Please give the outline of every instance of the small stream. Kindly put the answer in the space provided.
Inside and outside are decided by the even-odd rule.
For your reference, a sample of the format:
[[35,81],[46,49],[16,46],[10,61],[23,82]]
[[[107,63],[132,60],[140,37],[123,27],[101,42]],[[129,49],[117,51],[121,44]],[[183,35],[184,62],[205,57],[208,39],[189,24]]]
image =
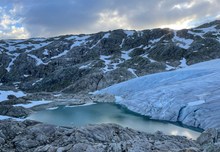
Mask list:
[[73,106],[59,106],[59,107],[41,111],[34,113],[28,117],[28,119],[34,120],[46,123],[51,124],[62,126],[74,126],[78,127],[90,124],[113,123],[118,124],[122,126],[131,128],[149,133],[153,133],[159,130],[166,134],[171,135],[178,135],[185,136],[189,138],[196,139],[200,135],[201,129],[185,127],[179,123],[171,123],[166,121],[150,120],[149,117],[143,116],[135,113],[119,105],[112,103],[98,103],[96,104],[87,105]]

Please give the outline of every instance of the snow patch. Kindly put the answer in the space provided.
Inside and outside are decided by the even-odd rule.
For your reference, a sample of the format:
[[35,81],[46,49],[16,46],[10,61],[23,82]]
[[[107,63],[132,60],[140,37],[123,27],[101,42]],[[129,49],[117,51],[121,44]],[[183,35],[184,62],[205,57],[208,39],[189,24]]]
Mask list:
[[47,101],[44,100],[40,101],[31,101],[31,103],[25,104],[17,104],[13,106],[21,106],[25,108],[31,108],[35,106],[46,104],[53,102],[51,101]]
[[13,55],[9,53],[8,52],[8,56],[9,54],[13,56],[13,57],[10,62],[7,68],[6,69],[9,73],[11,70],[11,68],[14,64],[14,62],[19,55],[18,53],[14,53]]
[[153,44],[159,42],[160,41],[162,37],[155,39],[148,41]]
[[216,26],[218,25],[214,25],[209,27],[203,28],[196,28],[189,31],[187,32],[190,34],[202,37],[203,38],[205,37],[203,37],[206,33],[210,32],[214,33],[215,31],[215,34],[214,35],[219,32],[220,32],[220,30],[216,29]]
[[72,106],[68,105],[64,107],[68,108],[73,107],[88,106],[93,105],[97,103],[91,102],[89,103],[88,103],[77,105],[70,105]]
[[33,86],[37,83],[43,80],[43,78],[38,79],[40,80],[36,80],[33,84],[32,82],[32,86]]
[[60,107],[50,107],[52,108],[47,108],[47,110],[55,110],[59,108]]
[[47,49],[45,49],[43,53],[43,55],[49,55],[49,50]]
[[128,71],[132,73],[135,77],[138,77],[136,73],[134,72],[137,70],[130,68],[128,68]]
[[155,63],[153,62],[158,62],[148,57],[150,55],[148,54],[143,54],[145,55],[141,55],[141,56],[150,60],[150,62]]
[[175,30],[174,33],[174,38],[173,36],[172,41],[176,43],[176,45],[184,49],[186,49],[190,48],[190,46],[193,42],[195,40],[189,39],[181,38],[177,36],[177,32]]
[[62,96],[62,94],[55,94],[54,97],[58,97]]
[[112,34],[109,33],[106,33],[102,38],[102,39],[106,38],[110,38],[108,37]]
[[130,53],[136,48],[133,48],[127,51],[120,51],[122,52],[121,57],[122,59],[127,60],[131,59],[131,56],[130,58],[129,53]]
[[103,68],[103,72],[107,72],[112,70],[110,69],[108,69],[108,65],[110,65],[111,61],[109,58],[112,56],[100,55],[100,58],[103,62],[104,60],[105,67]]
[[68,50],[65,50],[65,51],[55,56],[51,57],[51,59],[56,59],[60,57],[65,56],[68,52]]
[[84,37],[73,36],[75,37],[74,40],[75,40],[74,44],[71,45],[70,49],[72,49],[72,48],[80,46],[86,42],[86,40],[91,36],[82,36]]
[[25,93],[21,91],[16,91],[18,92],[14,91],[4,91],[0,90],[0,102],[5,101],[3,100],[8,100],[7,96],[8,98],[8,95],[15,95],[17,98],[22,97],[27,95]]
[[184,58],[180,60],[180,64],[179,67],[184,68],[188,66],[187,63],[186,59]]
[[217,31],[216,26],[218,25],[214,25],[209,27],[203,28],[197,28],[193,30],[198,30],[203,32],[204,34],[210,32],[216,32]]
[[169,70],[167,71],[172,70],[176,68],[167,64],[166,65],[166,70]]
[[83,65],[78,68],[80,69],[91,68],[89,67],[91,64],[90,62],[89,64]]
[[122,41],[120,45],[119,45],[121,49],[123,47],[125,39],[122,39]]
[[38,66],[42,64],[46,65],[50,62],[46,63],[44,63],[41,59],[34,55],[30,54],[28,54],[28,56],[34,59],[35,59],[36,63],[36,66]]

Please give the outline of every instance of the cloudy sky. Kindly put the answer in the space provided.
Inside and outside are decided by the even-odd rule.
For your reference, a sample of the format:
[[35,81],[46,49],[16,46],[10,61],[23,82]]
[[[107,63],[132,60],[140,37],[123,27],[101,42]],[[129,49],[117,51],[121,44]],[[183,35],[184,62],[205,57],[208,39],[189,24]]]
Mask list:
[[220,0],[0,0],[0,39],[7,38],[17,38],[40,37],[47,37],[68,34],[91,33],[116,29],[134,29],[138,30],[159,27],[167,27],[175,29],[180,29],[193,27],[205,22],[220,19]]

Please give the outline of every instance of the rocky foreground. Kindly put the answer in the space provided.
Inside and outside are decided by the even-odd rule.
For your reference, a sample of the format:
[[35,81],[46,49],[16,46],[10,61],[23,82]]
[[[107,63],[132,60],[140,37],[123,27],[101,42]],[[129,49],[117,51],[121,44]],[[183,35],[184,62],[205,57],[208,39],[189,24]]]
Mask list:
[[110,124],[92,125],[84,127],[78,128],[73,128],[61,127],[39,123],[39,122],[27,120],[22,122],[10,120],[0,121],[0,152],[24,152],[22,151],[30,152],[60,152],[65,151],[70,152],[74,151],[79,152],[83,151],[90,152],[117,151],[115,152],[140,152],[144,151],[165,152],[169,151],[180,152],[198,152],[202,151],[207,152],[220,152],[220,132],[214,129],[210,129],[201,134],[201,135],[196,141],[190,140],[185,137],[179,136],[171,136],[165,135],[160,132],[153,134],[149,134],[142,132],[136,131],[132,129],[122,127],[114,124]]

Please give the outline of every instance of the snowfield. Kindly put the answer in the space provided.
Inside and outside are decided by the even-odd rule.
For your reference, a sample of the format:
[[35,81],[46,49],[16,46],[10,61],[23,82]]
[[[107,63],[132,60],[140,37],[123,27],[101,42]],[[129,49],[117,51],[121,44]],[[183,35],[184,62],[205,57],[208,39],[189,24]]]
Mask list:
[[96,94],[102,94],[106,93],[116,96],[116,101],[117,103],[125,106],[129,109],[143,115],[147,115],[154,119],[174,121],[180,121],[184,124],[205,129],[213,127],[220,128],[220,59],[204,62],[186,67],[186,68],[173,71],[159,73],[136,78],[131,80],[114,85],[96,92]]

